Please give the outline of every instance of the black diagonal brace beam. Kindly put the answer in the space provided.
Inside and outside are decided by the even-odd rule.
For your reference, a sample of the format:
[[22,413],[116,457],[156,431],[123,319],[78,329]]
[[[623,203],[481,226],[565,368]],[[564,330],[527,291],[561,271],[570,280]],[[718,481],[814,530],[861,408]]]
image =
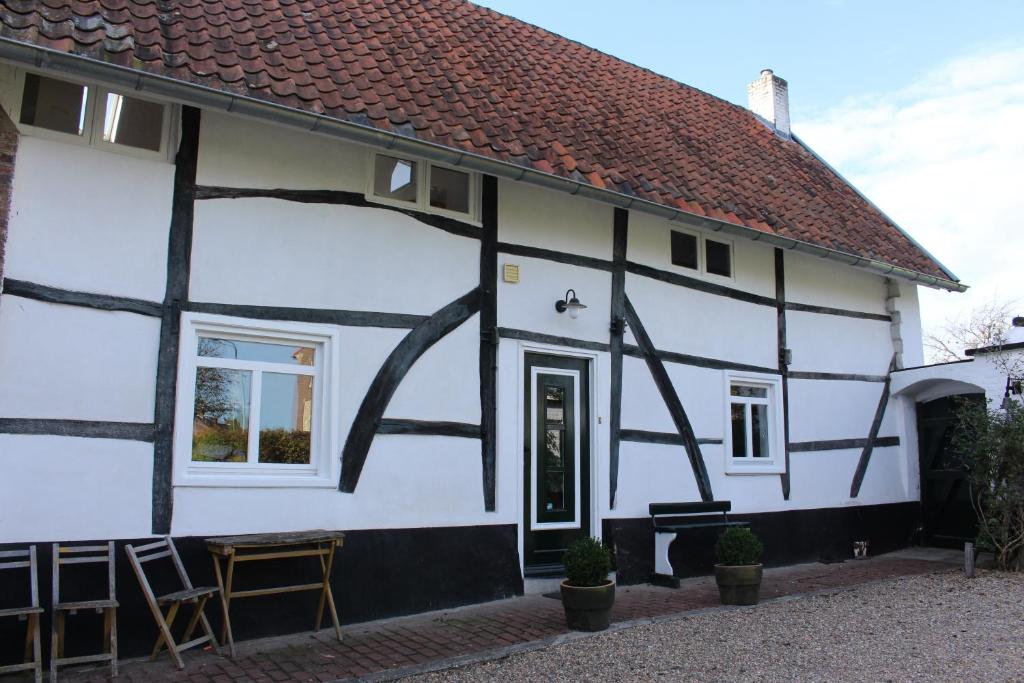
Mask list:
[[624,310],[627,323],[635,338],[654,381],[662,397],[683,442],[702,500],[707,501],[714,501],[712,489],[697,438],[665,367],[628,297],[624,295]]
[[493,512],[496,508],[497,360],[498,342],[497,329],[498,317],[497,310],[498,181],[496,177],[485,175],[482,179],[482,203],[480,237],[480,268],[479,279],[480,301],[480,342],[478,359],[481,418],[480,424],[482,481],[485,511]]
[[891,360],[874,418],[870,429],[867,442],[863,449],[851,484],[850,497],[855,499],[858,495],[874,448],[878,440],[878,434],[888,402],[891,383],[891,374],[896,368],[898,354],[894,353]]
[[479,288],[476,288],[442,308],[411,330],[393,350],[379,370],[371,384],[362,402],[351,427],[342,454],[342,470],[339,486],[340,491],[354,493],[374,437],[380,429],[384,412],[401,382],[414,363],[433,345],[478,312],[481,298]]

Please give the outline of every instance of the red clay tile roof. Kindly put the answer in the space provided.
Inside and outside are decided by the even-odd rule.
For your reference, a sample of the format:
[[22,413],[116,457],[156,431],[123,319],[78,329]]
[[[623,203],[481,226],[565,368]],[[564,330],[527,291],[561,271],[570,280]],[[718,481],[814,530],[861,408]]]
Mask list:
[[0,36],[368,125],[632,195],[689,212],[881,261],[945,279],[950,275],[849,186],[797,142],[782,139],[743,108],[536,27],[459,0],[0,0]]

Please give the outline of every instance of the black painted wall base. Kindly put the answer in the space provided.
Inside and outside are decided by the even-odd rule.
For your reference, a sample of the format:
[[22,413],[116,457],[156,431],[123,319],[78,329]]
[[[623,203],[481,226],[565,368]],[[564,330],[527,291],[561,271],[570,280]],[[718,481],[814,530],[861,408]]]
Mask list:
[[[343,549],[338,551],[332,585],[342,625],[394,616],[423,612],[521,595],[523,591],[516,525],[490,525],[486,526],[347,531]],[[310,592],[241,599],[232,603],[231,614],[235,640],[307,631],[312,628],[318,593]],[[120,655],[125,658],[149,653],[158,633],[122,546],[147,540],[117,542],[117,588]],[[237,565],[235,576],[236,589],[318,581],[319,569],[314,560],[296,559]],[[194,585],[216,585],[211,560],[201,537],[174,539]],[[106,590],[105,574],[89,573],[90,564],[62,568],[62,599],[84,599]],[[68,620],[67,655],[88,654],[99,642],[102,625],[98,615],[81,614]],[[5,618],[0,621],[0,665],[20,661],[25,622]],[[28,572],[3,571],[0,575],[0,608],[28,602]],[[44,653],[49,653],[50,543],[38,543],[40,598],[47,610],[42,623]],[[161,569],[150,577],[157,594],[177,590],[171,565],[156,561],[146,565],[147,573]],[[221,622],[219,602],[211,601],[206,612],[218,636]],[[9,543],[0,549],[25,547]]]
[[[816,561],[831,562],[852,558],[853,541],[869,540],[869,554],[876,555],[906,547],[914,541],[920,524],[920,504],[915,502],[893,504],[799,510],[743,515],[739,514],[730,515],[730,519],[748,521],[765,546],[764,564],[774,566]],[[654,569],[654,540],[650,517],[625,519],[606,519],[603,523],[604,539],[615,544],[618,582],[624,585],[649,582]],[[719,530],[691,530],[677,539],[670,548],[670,558],[677,577],[711,574],[714,564],[713,549]]]

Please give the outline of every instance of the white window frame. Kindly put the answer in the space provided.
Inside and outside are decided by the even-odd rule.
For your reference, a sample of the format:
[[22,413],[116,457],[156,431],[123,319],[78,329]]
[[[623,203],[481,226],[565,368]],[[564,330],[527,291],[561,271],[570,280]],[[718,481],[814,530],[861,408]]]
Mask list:
[[[453,218],[477,226],[481,225],[480,212],[480,174],[466,169],[430,161],[424,159],[385,150],[386,151],[370,151],[368,158],[367,182],[365,196],[369,202]],[[374,181],[377,159],[381,156],[401,159],[417,164],[418,169],[416,202],[409,202],[380,196],[375,193]],[[466,174],[469,178],[469,211],[464,213],[431,206],[429,201],[430,175],[434,167],[442,168]]]
[[[698,231],[686,228],[672,226],[668,236],[669,244],[667,252],[669,264],[675,271],[692,276],[697,275],[714,281],[727,282],[735,281],[736,268],[735,243],[733,239],[722,236],[718,234],[708,235]],[[691,268],[673,263],[671,248],[671,232],[676,232],[697,238],[697,268]],[[706,243],[709,240],[727,245],[729,249],[730,265],[730,276],[725,276],[708,272],[706,261]]]
[[[263,321],[204,314],[182,313],[174,439],[174,485],[179,486],[234,487],[336,487],[340,464],[337,430],[339,401],[337,375],[340,332],[336,326]],[[310,464],[192,462],[192,449],[196,368],[210,365],[277,372],[287,372],[281,364],[225,359],[206,359],[198,356],[197,345],[201,335],[245,341],[311,346],[315,348],[313,428]],[[258,375],[254,375],[250,416],[259,409]],[[255,437],[250,432],[250,452]]]
[[[777,474],[785,472],[785,437],[782,398],[782,377],[777,375],[723,371],[724,381],[723,385],[724,401],[723,407],[724,417],[724,450],[725,470],[726,474]],[[733,457],[731,410],[732,403],[742,403],[746,404],[761,403],[768,406],[768,432],[769,458],[740,457]],[[767,399],[762,401],[750,398],[731,396],[731,388],[735,385],[746,385],[767,389]],[[748,418],[747,423],[748,440],[752,436],[750,432],[752,423]]]
[[[146,97],[140,97],[137,93],[120,91],[41,72],[30,72],[38,76],[82,86],[88,89],[83,131],[80,136],[20,122],[23,100],[26,71],[18,70],[10,96],[13,100],[11,107],[11,117],[21,134],[34,137],[67,143],[150,160],[171,161],[174,147],[171,143],[176,136],[176,106]],[[107,96],[112,93],[157,104],[163,107],[163,115],[160,151],[155,151],[111,142],[103,141],[103,129]]]

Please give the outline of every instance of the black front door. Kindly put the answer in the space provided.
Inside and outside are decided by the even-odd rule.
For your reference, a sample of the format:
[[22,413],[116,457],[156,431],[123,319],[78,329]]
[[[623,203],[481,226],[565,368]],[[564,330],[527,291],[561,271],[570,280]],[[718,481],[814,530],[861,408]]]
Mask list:
[[557,573],[561,570],[562,554],[572,540],[590,534],[590,457],[589,362],[582,359],[528,353],[525,358],[524,395],[524,557],[527,573]]
[[971,504],[967,477],[962,456],[953,449],[952,439],[956,425],[956,401],[985,401],[982,394],[945,397],[917,404],[918,443],[920,464],[923,540],[926,545],[956,548],[962,547],[965,541],[973,541],[977,531],[977,519]]

